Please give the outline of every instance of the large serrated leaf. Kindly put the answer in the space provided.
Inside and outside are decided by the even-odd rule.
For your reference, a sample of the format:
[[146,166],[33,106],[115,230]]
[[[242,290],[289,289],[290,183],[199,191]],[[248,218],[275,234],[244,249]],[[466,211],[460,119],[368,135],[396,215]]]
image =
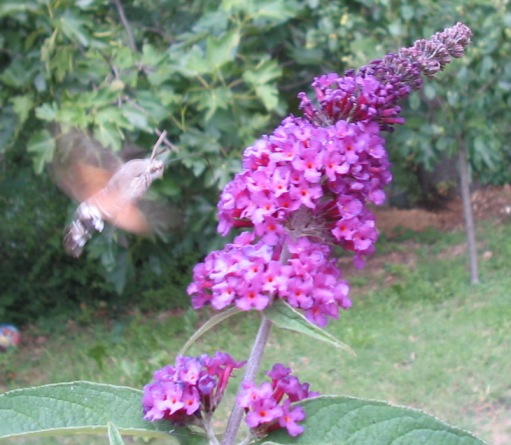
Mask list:
[[252,85],[265,85],[281,77],[283,73],[283,71],[276,61],[272,60],[266,60],[259,63],[254,69],[245,71],[242,76],[244,81]]
[[85,47],[89,45],[90,39],[90,35],[86,28],[91,26],[93,23],[73,13],[68,9],[60,18],[57,26],[61,30],[64,35],[72,41],[78,42]]
[[[133,388],[86,382],[82,381],[41,386],[14,390],[0,395],[0,439],[12,438],[22,436],[42,436],[72,434],[95,434],[108,432],[108,423],[113,423],[119,432],[126,435],[148,437],[168,437],[168,433],[175,428],[168,422],[151,423],[143,419],[141,403],[142,391]],[[186,434],[186,430],[179,430],[179,435]]]
[[106,123],[99,125],[94,126],[94,137],[103,145],[112,149],[116,151],[120,150],[122,143],[122,135],[117,126],[111,123]]
[[274,111],[278,104],[278,91],[276,87],[272,85],[259,85],[255,87],[255,91],[257,95],[263,103],[267,111]]
[[328,344],[335,347],[349,352],[355,355],[352,349],[347,345],[341,342],[324,330],[313,324],[300,313],[286,303],[280,300],[278,300],[273,303],[271,307],[265,310],[265,315],[277,326],[281,328],[297,332]]
[[55,143],[51,134],[46,130],[40,130],[32,135],[27,144],[27,150],[34,155],[33,161],[34,169],[37,174],[41,174],[46,164],[52,161],[55,149]]
[[211,36],[207,38],[206,44],[207,46],[206,56],[211,72],[213,72],[219,69],[225,64],[234,60],[239,44],[241,36],[239,30],[231,30],[218,37]]
[[268,445],[275,444],[326,445],[482,445],[484,442],[467,432],[442,422],[438,419],[418,410],[397,406],[384,402],[371,400],[337,396],[322,396],[300,402],[307,414],[307,418],[302,424],[305,428],[305,432],[300,436],[292,439],[284,429],[275,432],[257,443]]
[[19,122],[19,127],[21,127],[27,119],[34,106],[34,100],[33,95],[29,93],[24,95],[15,96],[10,99],[10,101],[13,105],[13,109],[18,116]]

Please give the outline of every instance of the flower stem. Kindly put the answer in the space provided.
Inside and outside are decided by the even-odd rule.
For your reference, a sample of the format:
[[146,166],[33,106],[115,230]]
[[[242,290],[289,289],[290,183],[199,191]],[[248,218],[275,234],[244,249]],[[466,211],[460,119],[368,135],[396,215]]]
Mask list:
[[[238,433],[243,415],[243,408],[237,403],[237,399],[243,389],[243,382],[248,381],[254,382],[257,375],[267,341],[271,330],[272,323],[263,313],[261,321],[250,355],[247,361],[245,374],[243,380],[238,389],[237,397],[226,428],[221,445],[233,445]],[[283,244],[279,260],[283,264],[287,264],[290,253],[286,243]]]
[[[266,343],[268,339],[272,324],[270,320],[263,315],[261,323],[250,355],[247,362],[245,375],[243,381],[254,381],[260,365],[264,351]],[[243,415],[243,408],[237,403],[235,403],[228,422],[222,442],[222,445],[233,445],[239,429]],[[242,389],[242,384],[238,390],[238,396]]]
[[207,436],[208,436],[209,442],[210,445],[220,445],[220,444],[215,434],[211,425],[211,416],[207,416],[209,417],[202,422],[202,426],[206,432]]

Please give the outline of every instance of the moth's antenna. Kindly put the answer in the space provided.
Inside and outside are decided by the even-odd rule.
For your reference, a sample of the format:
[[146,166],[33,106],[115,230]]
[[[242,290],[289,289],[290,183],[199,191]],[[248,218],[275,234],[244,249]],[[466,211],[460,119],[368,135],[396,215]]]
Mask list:
[[[166,137],[163,138],[163,143],[172,150],[177,153],[179,153],[180,149],[174,144]],[[161,132],[157,129],[156,128],[156,133],[161,136]]]
[[154,160],[157,156],[161,154],[167,150],[168,149],[164,147],[163,151],[158,151],[158,149],[162,143],[163,143],[166,138],[167,133],[164,129],[164,131],[160,133],[159,137],[153,148],[152,153],[150,160]]

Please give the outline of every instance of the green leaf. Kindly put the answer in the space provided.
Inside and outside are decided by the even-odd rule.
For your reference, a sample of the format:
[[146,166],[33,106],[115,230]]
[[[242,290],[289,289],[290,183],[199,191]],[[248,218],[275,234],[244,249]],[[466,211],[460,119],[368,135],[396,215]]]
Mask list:
[[108,422],[108,430],[109,444],[112,445],[125,445],[125,444],[119,431],[115,425],[111,422]]
[[173,78],[175,72],[180,70],[176,66],[169,61],[166,61],[159,64],[157,68],[149,70],[147,74],[147,78],[151,86],[155,87],[159,87]]
[[65,78],[67,74],[73,71],[74,67],[74,59],[76,56],[76,50],[71,45],[67,47],[60,47],[53,55],[50,62],[50,70],[54,73],[55,77],[58,82],[62,82]]
[[252,13],[252,16],[257,23],[266,23],[270,22],[273,26],[284,23],[297,16],[302,8],[298,2],[287,0],[266,0],[264,1],[254,2],[254,9]]
[[169,113],[168,109],[162,105],[158,98],[157,93],[152,91],[139,89],[136,94],[136,102],[141,108],[147,112],[148,119],[149,123],[157,124],[168,117]]
[[19,120],[19,126],[22,126],[26,120],[34,104],[34,99],[32,94],[25,94],[27,95],[15,96],[10,99],[13,105],[13,109],[18,116]]
[[111,106],[100,109],[96,112],[94,116],[94,122],[99,125],[104,124],[114,124],[118,127],[122,127],[130,129],[130,124],[128,120],[124,115],[122,110],[120,108]]
[[130,105],[126,105],[122,107],[122,115],[126,118],[130,125],[134,127],[148,132],[153,132],[148,122],[148,116],[147,118],[148,113],[140,109]]
[[45,165],[53,159],[55,148],[55,143],[53,138],[49,131],[45,130],[40,130],[31,137],[28,142],[27,150],[35,155],[33,161],[34,165],[34,169],[37,174],[41,174],[43,172]]
[[342,349],[355,355],[351,348],[338,340],[330,334],[317,326],[313,324],[297,311],[288,304],[277,299],[269,308],[264,311],[265,315],[278,327],[300,333],[321,341],[337,348]]
[[[198,152],[215,155],[222,149],[218,141],[219,135],[213,131],[209,132],[205,131],[201,131],[196,128],[192,128],[181,136],[179,145],[184,147],[191,153],[196,153]],[[199,176],[206,167],[204,159],[188,157],[183,159],[183,163],[184,165],[193,169],[199,169],[196,176]]]
[[420,108],[421,104],[421,100],[419,95],[417,94],[411,94],[409,97],[409,103],[410,107],[413,111],[417,111]]
[[94,128],[94,137],[103,145],[111,148],[115,151],[121,150],[122,140],[122,135],[116,126],[112,124],[108,124],[96,125]]
[[196,342],[199,338],[210,330],[217,325],[227,319],[242,312],[239,308],[233,307],[212,317],[202,326],[195,332],[180,350],[179,355],[184,355],[191,345]]
[[201,74],[206,73],[210,71],[210,67],[206,59],[202,50],[198,45],[194,45],[186,54],[178,58],[179,62],[178,68],[180,68],[183,75],[189,77],[195,76],[197,74]]
[[224,11],[215,9],[207,12],[204,11],[202,14],[194,24],[192,29],[195,34],[217,35],[227,30],[229,22],[232,18]]
[[206,43],[207,47],[206,56],[210,71],[212,72],[217,70],[225,64],[234,60],[240,40],[240,34],[239,30],[233,30],[228,32],[227,32],[220,37],[214,37],[212,36],[208,38]]
[[163,106],[168,107],[174,105],[181,104],[183,101],[183,96],[175,92],[173,88],[164,87],[157,90],[158,98]]
[[401,16],[406,20],[411,20],[414,16],[415,12],[415,8],[413,6],[409,5],[404,5],[400,8],[401,10]]
[[449,90],[448,92],[447,90],[447,101],[450,106],[454,108],[458,107],[459,105],[460,96],[458,92]]
[[227,109],[229,102],[232,98],[232,92],[229,88],[223,87],[219,87],[208,91],[203,93],[205,99],[199,103],[199,109],[206,107],[207,111],[204,118],[207,122],[214,115],[217,109]]
[[279,444],[315,445],[319,443],[335,445],[419,445],[431,444],[452,445],[481,445],[485,443],[469,433],[444,423],[432,416],[418,410],[392,405],[386,402],[337,396],[323,396],[302,401],[299,405],[304,407],[307,414],[306,420],[302,423],[306,430],[303,434],[295,438],[290,437],[285,430],[278,430],[257,443],[262,445]]
[[108,358],[108,351],[106,347],[102,344],[97,344],[91,348],[87,351],[87,356],[93,359],[101,372],[102,370],[103,372],[105,359]]
[[0,154],[4,153],[13,141],[14,135],[16,131],[16,127],[18,119],[11,106],[5,106],[0,109]]
[[263,103],[267,111],[271,111],[275,110],[278,104],[278,91],[276,87],[272,85],[258,85],[255,89],[257,95]]
[[305,65],[318,65],[322,63],[325,58],[325,52],[320,48],[305,48],[301,47],[293,48],[291,52],[292,57],[298,64]]
[[16,58],[11,62],[7,68],[5,68],[0,76],[0,81],[10,87],[15,88],[20,88],[30,87],[37,67],[31,64],[27,63],[27,60],[21,59]]
[[6,1],[3,1],[0,5],[0,17],[13,15],[17,13],[28,12],[34,12],[39,9],[39,5],[35,2]]
[[498,151],[494,149],[491,149],[491,145],[488,138],[480,135],[479,135],[474,138],[472,142],[473,152],[473,157],[478,161],[484,165],[491,170],[494,170],[496,167],[495,163],[497,157]]
[[[122,248],[117,251],[115,257],[111,258],[110,254],[114,252],[104,252],[107,258],[102,258],[106,270],[105,275],[106,280],[112,284],[120,296],[123,292],[129,279],[133,272],[133,263],[129,251]],[[106,263],[109,263],[109,268]]]
[[156,49],[153,45],[145,43],[142,48],[142,56],[140,62],[141,63],[146,66],[153,67],[157,66],[161,62],[165,59],[166,55],[163,51]]
[[77,41],[78,42],[85,47],[89,45],[89,41],[90,39],[89,34],[84,28],[87,22],[73,14],[69,10],[60,17],[60,24],[59,28],[66,37],[73,41]]
[[282,69],[275,60],[266,60],[266,61],[259,63],[257,67],[251,70],[247,70],[243,75],[243,80],[249,84],[254,85],[264,85],[268,83],[281,77],[283,72]]
[[[41,386],[14,390],[0,395],[0,439],[24,436],[41,436],[71,434],[91,434],[106,433],[109,421],[115,424],[121,434],[134,436],[166,438],[173,427],[166,421],[153,423],[143,420],[141,401],[142,391],[127,387],[99,384],[82,381]],[[180,434],[185,434],[186,430],[180,430]]]
[[273,26],[286,22],[297,15],[302,8],[299,2],[288,0],[261,0],[257,1],[235,0],[223,0],[221,7],[223,10],[231,12],[236,11],[242,12],[246,14],[259,26],[263,26],[270,22]]
[[59,109],[58,105],[54,102],[50,104],[46,103],[36,108],[35,113],[36,111],[36,117],[39,119],[51,122],[56,120]]

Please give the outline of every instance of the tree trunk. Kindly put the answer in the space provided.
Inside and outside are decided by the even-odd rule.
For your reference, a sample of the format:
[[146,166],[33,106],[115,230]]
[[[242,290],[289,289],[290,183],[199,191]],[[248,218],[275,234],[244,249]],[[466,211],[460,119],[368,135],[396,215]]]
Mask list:
[[464,214],[465,227],[467,239],[469,258],[470,264],[471,284],[475,284],[479,283],[479,278],[477,252],[474,221],[470,196],[469,173],[467,158],[466,142],[463,137],[458,138],[459,144],[459,161],[460,183],[461,194]]

